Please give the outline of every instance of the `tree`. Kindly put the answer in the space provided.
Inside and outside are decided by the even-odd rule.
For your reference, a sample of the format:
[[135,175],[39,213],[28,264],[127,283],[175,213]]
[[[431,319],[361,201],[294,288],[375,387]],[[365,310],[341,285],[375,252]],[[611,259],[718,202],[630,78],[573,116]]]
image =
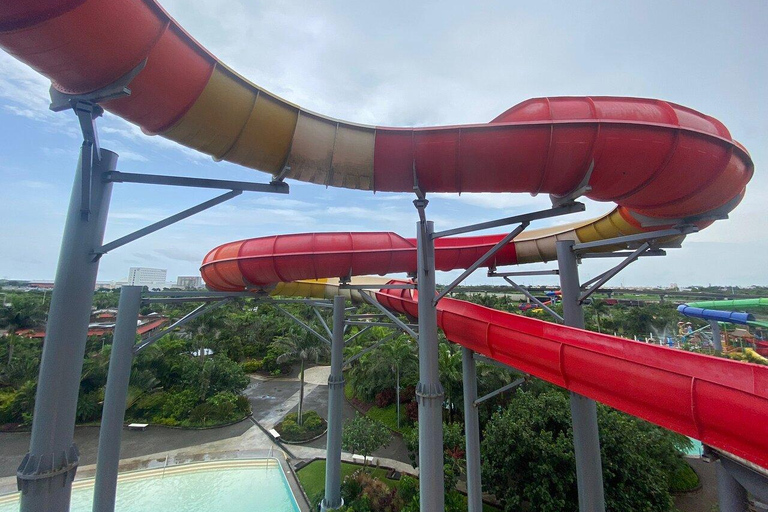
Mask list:
[[308,360],[312,359],[316,361],[322,356],[326,355],[329,351],[329,347],[311,333],[303,329],[299,331],[295,328],[291,328],[287,334],[279,337],[275,340],[274,345],[282,353],[277,359],[278,364],[294,359],[298,359],[301,365],[300,370],[300,394],[299,398],[297,423],[302,426],[303,420],[304,378],[305,365]]
[[400,427],[401,420],[400,407],[400,387],[401,370],[407,368],[414,369],[419,361],[415,351],[415,344],[411,343],[410,338],[403,336],[399,336],[377,350],[373,359],[373,365],[376,367],[383,366],[395,374],[396,382],[396,404],[397,424],[398,430]]
[[609,307],[607,303],[603,300],[594,300],[591,305],[594,316],[596,323],[598,332],[602,332],[600,323],[601,317],[605,315],[609,311]]
[[364,465],[367,465],[368,457],[376,450],[389,444],[392,437],[391,432],[382,424],[363,415],[356,414],[355,418],[347,421],[343,426],[342,439],[342,445],[343,449],[352,453],[361,455],[365,458]]
[[[518,510],[525,502],[529,509],[543,512],[574,511],[578,509],[575,462],[568,398],[566,393],[549,386],[540,393],[518,391],[508,409],[494,415],[486,427],[482,446],[483,458],[483,481],[486,489],[497,496],[506,509]],[[610,408],[598,404],[606,506],[607,510],[632,510],[652,512],[667,512],[672,504],[668,488],[669,474],[684,464],[677,450],[681,442],[679,436]]]
[[438,362],[440,376],[440,380],[444,388],[445,394],[445,401],[448,407],[448,420],[452,422],[456,404],[456,398],[462,396],[463,383],[462,376],[462,360],[461,351],[454,345],[447,342],[441,333],[440,337],[442,341],[439,345]]

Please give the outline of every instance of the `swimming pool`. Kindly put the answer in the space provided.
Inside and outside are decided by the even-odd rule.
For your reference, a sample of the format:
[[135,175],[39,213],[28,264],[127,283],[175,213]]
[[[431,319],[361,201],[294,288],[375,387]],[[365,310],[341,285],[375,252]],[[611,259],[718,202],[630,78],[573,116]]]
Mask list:
[[701,457],[703,450],[702,442],[693,438],[689,438],[692,442],[691,448],[686,453],[686,455],[694,457]]
[[[300,512],[281,466],[276,459],[253,459],[249,460],[231,460],[174,466],[163,469],[147,470],[121,474],[118,480],[116,512],[144,512],[150,510],[162,510],[168,512]],[[70,512],[90,512],[92,508],[93,490],[93,479],[74,482]],[[0,512],[18,512],[18,493],[0,497]]]

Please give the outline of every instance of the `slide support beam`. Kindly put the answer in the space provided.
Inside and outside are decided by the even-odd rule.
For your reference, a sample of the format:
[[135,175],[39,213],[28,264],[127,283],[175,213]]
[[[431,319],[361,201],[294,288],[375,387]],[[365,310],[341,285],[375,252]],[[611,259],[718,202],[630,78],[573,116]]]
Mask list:
[[[444,489],[442,407],[444,391],[439,379],[437,317],[434,299],[436,293],[435,272],[435,257],[433,231],[433,222],[422,220],[417,223],[418,242],[417,256],[418,310],[419,380],[416,391],[418,406],[419,434],[420,512],[444,512]],[[419,208],[421,214],[424,208]]]
[[329,388],[328,409],[328,424],[325,483],[325,494],[321,504],[321,511],[335,510],[344,505],[340,490],[341,480],[342,420],[343,393],[344,387],[343,365],[345,298],[341,295],[335,295],[333,301],[333,327],[331,349],[331,369],[328,381]]
[[712,331],[713,346],[716,352],[721,353],[723,350],[721,339],[721,335],[720,326],[717,320],[710,320],[710,324]]
[[476,402],[478,397],[476,363],[473,350],[462,346],[462,365],[466,452],[466,465],[468,512],[482,512],[482,496],[479,417]]
[[723,464],[722,460],[718,460],[716,463],[717,482],[718,500],[719,512],[747,512],[748,508],[747,499],[747,492],[729,472]]
[[112,185],[103,180],[103,175],[116,167],[118,155],[108,150],[101,150],[101,159],[92,159],[88,207],[89,215],[82,215],[81,209],[84,190],[81,185],[84,169],[82,164],[84,156],[92,158],[92,148],[83,149],[77,168],[66,219],[49,312],[40,368],[29,452],[22,461],[17,471],[17,484],[21,493],[20,512],[65,512],[69,510],[72,483],[77,469],[79,456],[77,448],[73,441],[78,394],[94,292],[99,262],[93,261],[92,252],[103,243]]
[[112,345],[99,436],[97,463],[94,487],[93,512],[114,512],[122,432],[125,415],[127,397],[136,338],[142,290],[142,286],[122,286],[120,294],[117,318]]
[[[595,401],[571,391],[570,398],[577,476],[579,512],[605,512],[605,504],[601,456],[596,406]],[[580,288],[577,257],[574,251],[574,241],[570,240],[557,241],[557,251],[565,325],[581,329],[585,327],[583,311],[579,296]]]

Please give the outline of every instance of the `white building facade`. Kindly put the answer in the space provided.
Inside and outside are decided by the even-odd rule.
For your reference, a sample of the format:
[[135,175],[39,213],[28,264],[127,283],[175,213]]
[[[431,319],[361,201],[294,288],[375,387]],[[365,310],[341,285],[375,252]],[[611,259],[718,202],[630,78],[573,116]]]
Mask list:
[[162,288],[166,286],[167,269],[162,269],[142,267],[132,267],[129,269],[128,284],[134,286],[146,286],[150,288]]

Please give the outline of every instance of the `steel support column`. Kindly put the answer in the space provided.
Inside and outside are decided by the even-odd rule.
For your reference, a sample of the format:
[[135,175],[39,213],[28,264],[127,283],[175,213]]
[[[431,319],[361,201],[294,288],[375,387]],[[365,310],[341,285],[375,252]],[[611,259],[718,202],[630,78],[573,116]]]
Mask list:
[[115,169],[119,155],[102,148],[101,159],[93,159],[89,207],[89,215],[81,213],[83,189],[82,182],[83,175],[82,156],[78,164],[68,209],[50,306],[39,375],[29,453],[25,456],[17,471],[18,488],[22,492],[20,511],[25,512],[65,512],[69,510],[72,483],[78,464],[78,452],[73,440],[77,401],[98,265],[93,256],[94,250],[102,245],[112,186],[103,179],[104,173]]
[[437,318],[434,300],[436,294],[434,241],[432,237],[434,229],[432,221],[419,221],[417,225],[418,238],[417,242],[418,280],[418,309],[419,381],[416,391],[418,406],[419,434],[420,508],[421,512],[444,512],[444,487],[442,409],[444,391],[439,379]]
[[482,512],[481,460],[480,455],[480,433],[478,409],[476,403],[478,397],[476,363],[473,350],[462,346],[462,362],[463,390],[465,425],[467,491],[468,501],[468,512]]
[[[605,512],[605,506],[602,467],[596,407],[595,401],[571,391],[570,398],[577,476],[579,512]],[[570,240],[557,241],[557,253],[562,294],[563,314],[565,325],[582,329],[585,327],[582,307],[579,301],[580,287],[576,255],[573,250],[574,242]]]
[[724,466],[722,460],[716,462],[719,512],[747,512],[748,508],[747,501],[747,492],[733,476],[729,472]]
[[710,324],[712,331],[713,346],[716,352],[722,352],[723,350],[721,336],[720,326],[717,320],[710,320]]
[[345,297],[341,295],[335,295],[333,302],[333,327],[331,349],[331,369],[328,381],[329,386],[328,409],[328,422],[325,483],[325,494],[321,504],[321,512],[337,509],[344,505],[340,494],[341,476],[341,457],[343,392],[344,388],[343,365]]
[[122,286],[120,294],[117,318],[112,345],[100,428],[92,512],[114,512],[122,432],[130,377],[137,331],[137,325],[141,303],[142,286]]

